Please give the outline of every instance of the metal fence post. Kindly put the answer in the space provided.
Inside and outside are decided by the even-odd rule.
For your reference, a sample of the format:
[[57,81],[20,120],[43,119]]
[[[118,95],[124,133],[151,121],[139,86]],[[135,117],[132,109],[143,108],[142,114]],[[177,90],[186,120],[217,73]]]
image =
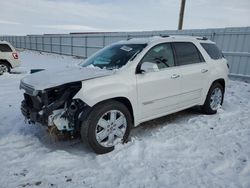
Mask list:
[[50,52],[52,52],[52,37],[50,35]]
[[88,39],[86,34],[85,39],[85,58],[89,57],[88,56],[88,52],[87,47],[88,49],[87,45],[88,47]]
[[17,36],[13,37],[15,38],[15,45],[17,48]]
[[26,50],[26,36],[24,36],[24,47]]
[[73,56],[73,37],[72,35],[70,39],[71,41],[71,56]]
[[27,36],[25,36],[25,48],[28,49],[27,38]]
[[20,48],[23,48],[23,36],[21,36],[20,39]]
[[214,39],[216,34],[217,33],[213,32],[211,38],[212,41],[214,41]]
[[35,40],[36,50],[38,50],[37,37],[38,36],[35,36]]
[[30,45],[29,49],[33,49],[32,48],[31,36],[29,36],[29,41]]
[[62,42],[61,44],[62,37],[60,35],[59,40],[59,53],[62,54]]
[[105,47],[105,33],[103,36],[103,47]]
[[42,35],[42,51],[45,51],[44,46],[44,37]]

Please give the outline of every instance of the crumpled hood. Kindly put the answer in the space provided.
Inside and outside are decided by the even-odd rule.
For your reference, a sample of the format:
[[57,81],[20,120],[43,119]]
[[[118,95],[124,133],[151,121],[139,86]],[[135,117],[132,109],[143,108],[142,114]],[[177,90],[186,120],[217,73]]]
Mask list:
[[43,90],[49,88],[55,87],[61,85],[72,82],[81,81],[109,75],[114,74],[114,72],[112,71],[98,68],[88,67],[69,67],[71,68],[65,67],[67,68],[62,68],[54,70],[46,70],[35,73],[27,76],[21,80],[21,84],[29,85],[31,87],[36,90]]

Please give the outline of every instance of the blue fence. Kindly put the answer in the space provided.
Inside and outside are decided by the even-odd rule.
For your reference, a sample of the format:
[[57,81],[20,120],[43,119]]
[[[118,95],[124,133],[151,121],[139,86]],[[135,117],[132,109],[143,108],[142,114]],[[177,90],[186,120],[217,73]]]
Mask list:
[[140,37],[145,37],[161,35],[180,35],[203,36],[208,38],[213,41],[215,41],[222,50],[229,62],[231,75],[236,76],[250,77],[250,27],[239,27],[237,28],[206,29],[184,30],[179,31],[177,30],[151,31],[149,32],[126,32],[108,33],[90,34],[92,33],[84,34],[45,35],[10,36],[0,36],[0,39],[8,41],[13,45],[18,48],[22,48],[53,53],[76,56],[84,57],[84,58],[88,57],[92,54],[105,46],[117,41],[121,40],[125,40],[129,38]]

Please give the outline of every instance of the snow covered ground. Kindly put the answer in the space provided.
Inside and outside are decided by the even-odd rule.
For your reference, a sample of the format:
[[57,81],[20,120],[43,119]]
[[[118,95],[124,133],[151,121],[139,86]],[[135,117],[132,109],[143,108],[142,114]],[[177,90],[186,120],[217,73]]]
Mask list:
[[[19,80],[27,74],[6,74],[0,77],[0,188],[25,187],[56,187],[63,188],[86,187],[101,188],[122,187],[127,188],[142,187],[150,187],[154,188],[161,187],[203,187],[214,188],[221,187],[230,188],[239,187],[250,188],[250,83],[235,81],[230,81],[226,93],[224,104],[217,114],[212,116],[202,115],[195,109],[183,111],[172,115],[148,122],[132,130],[131,139],[127,144],[118,146],[113,152],[103,155],[96,155],[84,146],[79,140],[65,141],[57,141],[49,136],[44,127],[25,123],[20,111],[20,103],[22,99],[22,93],[19,89]],[[18,70],[27,71],[32,68],[55,68],[59,66],[74,66],[83,60],[70,57],[29,51],[23,51],[20,55],[23,64]]]

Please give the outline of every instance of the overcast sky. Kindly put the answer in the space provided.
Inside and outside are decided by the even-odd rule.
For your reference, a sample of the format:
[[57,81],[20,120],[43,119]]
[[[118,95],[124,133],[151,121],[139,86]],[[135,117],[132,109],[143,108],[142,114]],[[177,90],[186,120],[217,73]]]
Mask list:
[[[97,31],[131,31],[154,30],[163,30],[176,29],[178,24],[178,20],[180,0],[70,0],[0,0],[0,34],[9,35],[20,35],[33,34],[56,33],[82,32]],[[250,26],[250,0],[186,0],[186,5],[183,29],[208,28],[229,27]]]

